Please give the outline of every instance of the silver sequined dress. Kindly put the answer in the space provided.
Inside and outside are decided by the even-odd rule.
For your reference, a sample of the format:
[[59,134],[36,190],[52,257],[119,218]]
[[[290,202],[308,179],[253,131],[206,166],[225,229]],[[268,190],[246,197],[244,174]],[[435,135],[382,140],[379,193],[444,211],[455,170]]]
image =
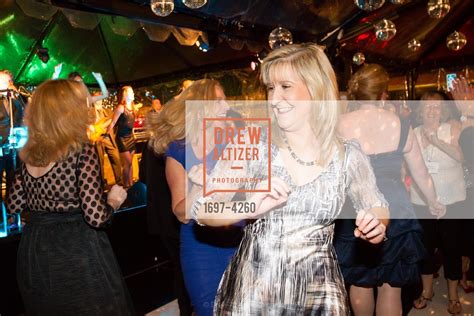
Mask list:
[[[349,314],[348,301],[333,245],[334,222],[342,207],[347,192],[358,210],[387,205],[384,197],[377,189],[374,176],[368,160],[356,144],[346,143],[343,157],[336,152],[330,165],[315,179],[309,183],[301,186],[295,185],[286,169],[275,145],[271,145],[272,155],[271,173],[273,177],[278,177],[290,184],[291,192],[285,205],[269,212],[263,217],[246,226],[242,242],[223,276],[217,295],[214,308],[214,315],[327,315],[336,316]],[[264,160],[248,163],[248,171],[255,176],[261,175],[268,162]],[[219,162],[212,173],[231,176],[228,172],[223,171],[225,163]],[[231,197],[227,194],[221,194],[218,199],[222,201]],[[195,206],[210,200],[208,198],[200,198]],[[268,152],[268,145],[263,142],[260,149]]]

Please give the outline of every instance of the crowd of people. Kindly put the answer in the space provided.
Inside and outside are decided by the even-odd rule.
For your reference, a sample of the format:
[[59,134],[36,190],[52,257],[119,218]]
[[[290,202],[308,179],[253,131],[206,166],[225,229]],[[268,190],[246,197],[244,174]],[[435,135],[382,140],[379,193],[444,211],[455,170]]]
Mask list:
[[[215,144],[204,140],[213,138],[215,128],[223,128],[232,121],[215,120],[203,126],[202,117],[241,117],[226,101],[225,89],[217,80],[198,79],[164,105],[156,101],[146,120],[150,139],[142,154],[140,178],[147,186],[149,230],[159,234],[174,264],[174,289],[182,315],[235,315],[274,314],[345,315],[402,315],[402,290],[404,286],[421,282],[424,289],[413,303],[413,308],[424,309],[433,297],[433,275],[437,273],[436,250],[442,252],[444,272],[449,290],[447,308],[450,314],[462,313],[458,290],[459,283],[467,291],[472,290],[473,220],[456,219],[445,214],[472,213],[474,161],[474,103],[458,102],[456,112],[447,106],[445,96],[438,92],[425,93],[411,118],[393,108],[376,106],[388,98],[389,74],[379,65],[364,65],[350,78],[347,94],[351,104],[344,115],[335,103],[340,97],[335,73],[322,48],[314,44],[292,44],[273,50],[261,63],[261,80],[267,88],[268,112],[272,122],[271,131],[262,132],[256,146],[266,154],[258,160],[240,162],[213,159],[213,152],[236,144]],[[26,107],[23,119],[23,105],[2,93],[0,116],[0,129],[3,145],[7,141],[11,120],[28,127],[29,139],[20,151],[18,168],[7,168],[7,207],[11,213],[30,212],[18,252],[17,276],[27,315],[76,313],[114,315],[134,315],[130,297],[103,227],[110,224],[110,219],[126,198],[126,189],[133,185],[133,156],[136,150],[133,128],[136,107],[132,86],[121,87],[114,113],[108,113],[100,103],[109,95],[100,74],[94,74],[102,91],[91,96],[78,73],[73,73],[66,79],[49,80],[38,86]],[[248,193],[219,192],[219,184],[206,183],[203,176],[256,177],[271,163],[271,173],[263,182],[233,183],[230,191],[244,188]],[[451,93],[454,100],[474,100],[474,90],[465,78],[459,78]],[[104,152],[110,160],[116,184],[105,194],[103,183]],[[231,213],[232,205],[251,202],[256,211],[240,216]],[[0,74],[0,92],[14,85],[10,74],[3,70]],[[222,203],[222,212],[210,214],[206,211],[206,203]],[[211,108],[185,106],[191,100],[210,101]],[[3,169],[14,159],[4,154],[0,159]],[[214,194],[203,195],[204,184]],[[351,214],[344,219],[338,219],[341,214]]]

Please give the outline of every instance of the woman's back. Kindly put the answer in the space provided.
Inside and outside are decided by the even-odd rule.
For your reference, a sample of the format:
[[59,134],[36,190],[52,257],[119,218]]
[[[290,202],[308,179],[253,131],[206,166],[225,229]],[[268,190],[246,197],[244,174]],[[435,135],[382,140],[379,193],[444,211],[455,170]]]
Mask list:
[[[112,213],[112,209],[107,205],[103,194],[100,167],[94,147],[90,144],[86,144],[80,153],[71,153],[64,161],[56,162],[51,169],[44,174],[38,177],[34,177],[28,170],[26,165],[22,165],[20,172],[22,187],[17,189],[15,194],[10,197],[13,212],[20,212],[25,209],[35,212],[60,213],[73,212],[77,213],[82,211],[87,222],[92,226],[97,227],[107,221]],[[14,186],[21,186],[18,183]]]
[[340,136],[346,139],[357,139],[361,146],[365,154],[370,155],[391,152],[396,150],[400,142],[400,135],[401,125],[399,117],[395,114],[389,111],[370,105],[368,108],[364,108],[342,115],[338,128]]

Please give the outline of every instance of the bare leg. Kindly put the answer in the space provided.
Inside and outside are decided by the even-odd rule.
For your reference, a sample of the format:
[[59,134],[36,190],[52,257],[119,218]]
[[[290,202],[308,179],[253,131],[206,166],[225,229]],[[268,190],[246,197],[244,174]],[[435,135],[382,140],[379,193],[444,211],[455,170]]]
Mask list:
[[470,268],[470,258],[465,256],[463,256],[462,259],[462,280],[459,282],[465,291],[469,286],[468,285],[468,272]]
[[380,287],[378,287],[378,294],[376,306],[376,315],[398,316],[402,315],[401,290],[401,288],[395,287],[391,287],[389,284],[385,283]]
[[424,308],[428,302],[427,301],[431,300],[431,299],[433,295],[433,275],[431,274],[429,275],[422,275],[422,279],[423,289],[422,293],[418,299],[414,301],[414,307],[418,309]]
[[457,287],[458,287],[459,280],[453,280],[447,279],[448,289],[448,298],[451,300],[457,300],[459,299]]
[[448,287],[448,298],[449,302],[448,307],[448,311],[452,314],[457,314],[461,313],[462,309],[462,307],[460,303],[459,304],[459,299],[457,287],[458,287],[459,280],[452,280],[448,279],[447,281]]
[[352,308],[355,316],[373,316],[375,302],[374,301],[374,294],[372,288],[368,288],[360,287],[352,285],[350,288],[350,299]]
[[127,151],[128,152],[121,152],[120,155],[121,159],[123,163],[122,165],[123,169],[123,179],[124,187],[128,188],[129,187],[130,187],[133,181],[133,177],[131,180],[130,177],[130,173],[132,170],[132,157],[131,153]]
[[133,159],[135,151],[131,151],[133,152],[130,152],[130,162],[129,179],[129,186],[132,186],[134,184],[133,179]]

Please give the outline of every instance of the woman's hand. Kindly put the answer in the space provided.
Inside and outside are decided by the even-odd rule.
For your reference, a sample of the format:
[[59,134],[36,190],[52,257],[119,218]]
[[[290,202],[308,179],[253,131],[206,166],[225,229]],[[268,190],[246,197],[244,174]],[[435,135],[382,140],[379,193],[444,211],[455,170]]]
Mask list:
[[439,219],[446,215],[446,206],[442,204],[437,201],[433,201],[428,203],[429,210],[431,214],[437,217],[437,219]]
[[203,164],[199,164],[193,166],[188,173],[188,177],[190,181],[196,185],[203,186],[204,176],[203,172],[204,172],[203,168]]
[[428,144],[432,144],[436,146],[440,144],[441,142],[438,137],[436,131],[431,131],[424,129],[423,130],[423,134],[424,138]]
[[354,232],[355,237],[360,238],[369,242],[373,244],[377,244],[381,242],[385,239],[386,226],[372,213],[361,210],[357,213],[356,222],[356,228]]
[[116,185],[112,186],[112,187],[108,193],[107,198],[107,203],[111,206],[116,210],[121,206],[127,197],[127,193],[122,186],[116,184]]
[[474,100],[474,89],[463,76],[459,79],[455,79],[453,83],[453,87],[451,92],[454,100]]
[[[290,190],[289,186],[280,178],[275,177],[271,179],[271,186],[269,192],[257,192],[252,195],[249,199],[251,203],[255,203],[256,212],[254,217],[257,218],[271,210],[283,204],[287,201]],[[268,186],[268,180],[266,180],[261,182],[256,186],[255,190],[265,190]]]

